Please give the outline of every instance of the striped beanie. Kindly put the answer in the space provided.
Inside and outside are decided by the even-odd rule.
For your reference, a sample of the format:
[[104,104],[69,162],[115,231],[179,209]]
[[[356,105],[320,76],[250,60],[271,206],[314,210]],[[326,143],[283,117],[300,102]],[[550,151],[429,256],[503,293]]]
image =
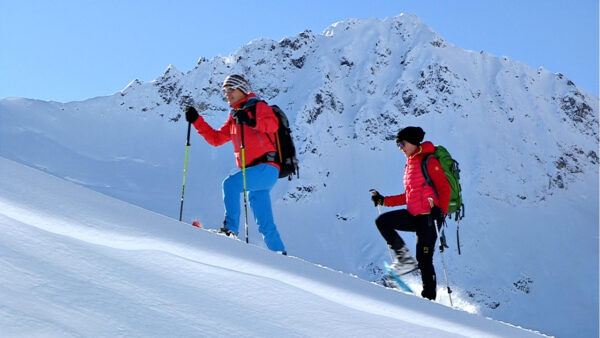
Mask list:
[[246,94],[250,92],[250,85],[242,75],[234,74],[226,77],[223,83],[222,88],[229,87],[235,88],[240,90]]

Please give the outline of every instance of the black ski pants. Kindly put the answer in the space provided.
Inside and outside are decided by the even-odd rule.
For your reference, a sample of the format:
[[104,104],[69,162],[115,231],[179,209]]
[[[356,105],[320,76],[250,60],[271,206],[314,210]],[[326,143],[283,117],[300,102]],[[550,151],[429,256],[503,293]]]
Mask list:
[[[375,222],[380,233],[392,250],[396,252],[406,244],[396,231],[416,232],[416,257],[421,274],[423,286],[422,296],[429,299],[435,300],[436,296],[436,275],[433,263],[433,257],[437,235],[436,229],[434,228],[436,219],[440,219],[439,215],[443,215],[438,207],[434,207],[431,214],[412,216],[406,209],[396,210],[384,213],[379,216]],[[442,224],[438,221],[438,227]]]

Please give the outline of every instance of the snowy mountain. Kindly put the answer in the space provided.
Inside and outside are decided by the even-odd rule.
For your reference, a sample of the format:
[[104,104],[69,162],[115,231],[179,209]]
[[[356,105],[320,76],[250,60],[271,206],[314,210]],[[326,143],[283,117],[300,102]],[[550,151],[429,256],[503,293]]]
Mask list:
[[[385,195],[401,193],[404,158],[392,140],[401,127],[418,124],[427,132],[426,139],[446,146],[460,163],[467,217],[460,222],[461,256],[456,253],[456,223],[452,220],[446,230],[451,248],[445,251],[449,280],[460,308],[506,322],[560,336],[598,336],[598,98],[582,90],[564,76],[483,52],[463,50],[442,38],[415,16],[402,14],[393,18],[351,20],[335,23],[319,35],[309,31],[278,41],[257,38],[227,57],[200,58],[196,67],[184,73],[171,66],[156,80],[144,83],[135,79],[119,93],[80,102],[61,103],[12,98],[0,100],[0,156],[10,159],[172,218],[178,218],[187,124],[182,117],[182,106],[194,105],[215,128],[224,122],[228,109],[219,87],[226,74],[246,73],[256,94],[284,109],[290,118],[300,158],[300,179],[279,181],[272,193],[276,221],[290,255],[376,282],[389,252],[373,224],[378,211],[371,204],[368,189],[375,188]],[[184,221],[198,220],[207,228],[218,228],[222,222],[221,180],[235,168],[230,145],[213,149],[199,135],[193,135],[185,196]],[[435,259],[440,285],[437,302],[448,304],[439,253]],[[265,247],[252,222],[249,242],[256,246]],[[402,234],[411,247],[415,244],[413,234]],[[418,290],[416,279],[411,285]]]
[[0,239],[0,300],[0,325],[4,337],[65,337],[94,336],[159,337],[240,336],[244,337],[295,336],[393,337],[401,333],[406,337],[434,336],[439,337],[475,336],[480,337],[540,337],[536,333],[446,307],[389,289],[327,268],[319,267],[297,258],[283,256],[203,230],[188,226],[166,217],[92,191],[0,157],[1,178],[0,219],[3,235]]

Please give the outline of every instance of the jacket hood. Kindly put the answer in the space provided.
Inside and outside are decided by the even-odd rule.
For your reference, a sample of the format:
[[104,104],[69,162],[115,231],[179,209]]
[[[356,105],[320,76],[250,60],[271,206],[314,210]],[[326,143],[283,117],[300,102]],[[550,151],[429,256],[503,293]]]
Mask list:
[[435,152],[435,147],[433,143],[429,141],[425,141],[420,145],[422,149],[421,152],[422,153],[426,154]]
[[430,141],[426,141],[422,143],[421,143],[417,149],[413,154],[411,154],[409,158],[414,158],[421,155],[434,153],[435,151],[435,146]]

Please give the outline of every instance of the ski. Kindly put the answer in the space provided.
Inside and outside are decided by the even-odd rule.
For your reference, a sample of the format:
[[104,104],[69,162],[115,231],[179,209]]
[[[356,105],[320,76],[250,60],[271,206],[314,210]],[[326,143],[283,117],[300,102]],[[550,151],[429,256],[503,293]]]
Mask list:
[[392,283],[397,288],[401,290],[409,293],[414,294],[414,292],[397,274],[391,269],[390,265],[386,262],[384,262],[384,268],[387,276],[391,277]]

